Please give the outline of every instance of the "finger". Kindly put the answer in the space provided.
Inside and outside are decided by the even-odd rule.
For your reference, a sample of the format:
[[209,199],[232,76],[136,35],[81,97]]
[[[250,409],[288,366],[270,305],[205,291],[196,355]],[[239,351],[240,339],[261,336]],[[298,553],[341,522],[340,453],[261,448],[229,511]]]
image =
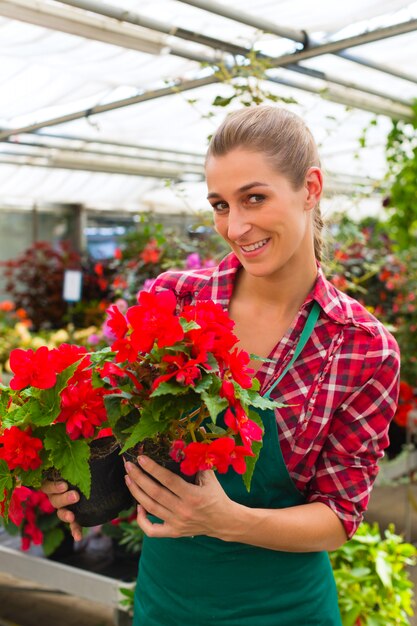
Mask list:
[[54,482],[56,481],[44,481],[41,486],[41,490],[47,495],[52,495],[58,493],[63,493],[68,490],[68,484],[63,481]]
[[167,520],[172,516],[172,512],[164,506],[159,502],[150,496],[135,483],[131,480],[129,476],[126,476],[126,483],[132,495],[136,500],[139,503],[145,507],[148,513],[150,513],[163,520]]
[[179,476],[155,462],[148,457],[142,455],[138,457],[139,466],[143,468],[147,472],[173,493],[178,495],[184,492],[184,489],[188,488],[192,489],[196,486],[185,481]]
[[75,516],[73,512],[65,508],[59,508],[56,513],[57,513],[57,517],[62,521],[69,524],[74,523],[75,519]]
[[196,484],[199,486],[207,485],[217,483],[219,483],[218,479],[214,471],[212,470],[203,470],[205,471],[200,471],[197,473],[196,480]]
[[149,537],[160,538],[165,537],[165,538],[169,537],[173,538],[178,536],[173,533],[169,528],[166,523],[155,523],[151,522],[147,516],[148,512],[142,505],[138,505],[137,510],[137,521],[138,525],[145,534]]
[[49,499],[51,503],[54,508],[59,509],[64,508],[74,503],[78,502],[80,496],[77,491],[71,490],[72,491],[67,491],[61,494],[53,494],[49,495]]
[[158,482],[132,463],[126,463],[125,466],[128,476],[134,484],[135,484],[143,491],[154,500],[171,510],[175,507],[178,502],[179,497],[170,490]]
[[70,527],[71,533],[75,541],[81,541],[83,535],[82,534],[82,530],[81,526],[78,523],[74,522],[70,524]]

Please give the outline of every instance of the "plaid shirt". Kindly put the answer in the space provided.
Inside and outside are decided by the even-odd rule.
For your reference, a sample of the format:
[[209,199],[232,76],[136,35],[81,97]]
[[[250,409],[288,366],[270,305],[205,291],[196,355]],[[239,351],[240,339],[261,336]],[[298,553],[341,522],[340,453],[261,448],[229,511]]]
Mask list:
[[[380,322],[355,300],[338,290],[327,281],[319,267],[315,285],[300,309],[292,326],[274,349],[270,356],[274,363],[264,363],[257,374],[261,384],[260,394],[266,393],[291,358],[313,300],[317,301],[322,309],[314,330],[302,353],[270,396],[291,406],[276,410],[279,438],[283,457],[294,484],[305,496],[307,502],[322,502],[329,506],[340,518],[349,537],[353,535],[361,520],[368,503],[371,489],[378,471],[377,463],[388,443],[388,426],[395,412],[399,385],[399,351],[395,340]],[[171,271],[159,275],[151,290],[172,289],[177,296],[179,309],[186,304],[203,300],[212,300],[227,309],[232,295],[235,274],[241,264],[232,252],[215,268],[200,269],[183,272]]]

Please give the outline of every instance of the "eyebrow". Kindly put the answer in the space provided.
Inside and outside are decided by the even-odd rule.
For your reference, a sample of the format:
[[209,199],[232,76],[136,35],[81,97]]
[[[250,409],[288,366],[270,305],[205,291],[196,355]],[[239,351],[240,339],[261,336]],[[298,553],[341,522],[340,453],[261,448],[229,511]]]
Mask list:
[[[243,186],[238,189],[237,192],[240,193],[244,192],[254,187],[268,187],[269,185],[265,183],[254,181]],[[208,194],[207,199],[214,198],[218,198],[222,196],[218,193],[216,192],[212,192]]]

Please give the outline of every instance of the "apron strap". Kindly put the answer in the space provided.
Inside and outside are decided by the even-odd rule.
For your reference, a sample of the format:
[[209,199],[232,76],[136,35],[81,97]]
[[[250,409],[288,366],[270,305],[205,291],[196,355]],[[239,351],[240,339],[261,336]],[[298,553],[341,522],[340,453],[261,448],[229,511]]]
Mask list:
[[264,397],[269,397],[270,394],[292,366],[301,353],[312,333],[315,325],[320,313],[320,305],[315,300],[298,341],[293,356],[279,377],[274,382]]

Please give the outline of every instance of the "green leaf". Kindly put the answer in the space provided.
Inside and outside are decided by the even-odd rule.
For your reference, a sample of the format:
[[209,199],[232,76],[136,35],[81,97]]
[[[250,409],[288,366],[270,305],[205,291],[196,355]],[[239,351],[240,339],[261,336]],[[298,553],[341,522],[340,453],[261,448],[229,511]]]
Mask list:
[[46,557],[50,556],[60,545],[64,539],[64,532],[62,528],[54,528],[44,533],[43,538],[43,550]]
[[109,394],[104,396],[104,402],[106,410],[107,418],[111,427],[114,428],[121,417],[128,414],[129,411],[131,411],[131,407],[124,402],[125,398],[123,394]]
[[199,393],[212,388],[213,380],[214,378],[216,378],[211,375],[203,375],[203,376],[199,382],[193,387],[194,392]]
[[361,612],[361,608],[359,605],[355,605],[346,613],[342,616],[342,622],[343,626],[354,626]]
[[387,588],[392,588],[392,568],[390,564],[387,559],[388,555],[383,552],[379,552],[376,557],[375,564],[376,571],[383,585]]
[[165,432],[169,424],[169,423],[164,424],[155,420],[150,412],[144,412],[141,413],[140,421],[131,429],[130,435],[127,439],[123,447],[121,452],[125,452],[127,450],[136,446],[140,442],[147,438],[150,438],[158,433]]
[[[57,469],[64,479],[80,489],[80,490],[87,498],[90,496],[91,484],[91,477],[89,465],[90,449],[87,440],[79,439],[73,441],[69,439],[65,432],[65,426],[60,424],[49,429],[44,441],[45,448],[50,451],[50,457],[53,467]],[[64,426],[62,429],[58,427]]]
[[151,399],[152,398],[163,395],[178,395],[185,394],[188,390],[188,386],[183,386],[175,382],[162,382],[150,395]]
[[4,491],[9,491],[13,489],[13,479],[8,466],[6,462],[2,459],[0,459],[0,502],[3,495]]
[[216,96],[212,102],[213,107],[214,106],[218,106],[225,107],[229,105],[232,100],[236,97],[236,93],[230,97],[228,97]]
[[209,412],[211,418],[214,423],[216,423],[218,415],[227,408],[228,404],[227,400],[218,396],[214,396],[204,391],[201,394],[201,399],[206,406]]
[[182,317],[180,317],[179,320],[181,326],[184,332],[184,333],[188,332],[192,330],[199,329],[200,325],[194,321],[193,320],[189,321]]
[[252,450],[256,456],[250,457],[246,457],[246,472],[243,474],[242,478],[248,492],[250,491],[250,487],[252,478],[256,463],[259,457],[260,452],[262,448],[262,441],[258,442],[252,442]]

